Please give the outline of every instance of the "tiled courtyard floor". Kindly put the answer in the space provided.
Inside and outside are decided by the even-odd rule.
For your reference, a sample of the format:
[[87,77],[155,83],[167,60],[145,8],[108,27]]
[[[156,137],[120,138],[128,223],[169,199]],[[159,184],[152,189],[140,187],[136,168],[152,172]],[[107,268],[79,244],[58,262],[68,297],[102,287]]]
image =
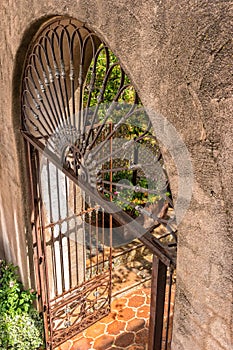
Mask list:
[[127,350],[147,350],[150,305],[150,288],[140,288],[120,297],[113,301],[112,306],[112,310],[110,314],[90,327],[80,334],[58,347],[56,350]]

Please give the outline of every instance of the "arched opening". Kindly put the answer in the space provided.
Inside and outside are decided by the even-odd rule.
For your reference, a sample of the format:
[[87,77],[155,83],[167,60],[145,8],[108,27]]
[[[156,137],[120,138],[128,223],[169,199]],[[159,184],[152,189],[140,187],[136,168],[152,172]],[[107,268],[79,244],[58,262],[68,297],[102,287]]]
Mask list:
[[[121,263],[129,259],[129,253],[147,247],[153,255],[151,288],[151,304],[149,349],[169,349],[169,322],[172,281],[175,265],[176,243],[176,232],[172,208],[172,200],[160,150],[149,119],[133,86],[116,57],[99,37],[79,21],[69,18],[56,17],[45,24],[35,37],[29,49],[22,82],[22,128],[28,151],[30,180],[33,205],[33,240],[36,277],[41,309],[44,313],[46,339],[48,348],[54,348],[110,313],[113,295],[113,261],[118,259]],[[168,306],[164,315],[166,297]]]

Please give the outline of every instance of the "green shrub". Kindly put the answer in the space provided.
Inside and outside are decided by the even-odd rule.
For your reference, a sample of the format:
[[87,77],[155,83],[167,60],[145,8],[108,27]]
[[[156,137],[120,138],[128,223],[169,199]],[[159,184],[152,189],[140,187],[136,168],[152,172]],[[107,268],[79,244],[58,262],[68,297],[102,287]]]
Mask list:
[[21,282],[18,280],[17,269],[12,263],[8,264],[4,261],[0,261],[0,266],[0,350],[10,349],[23,350],[27,349],[30,350],[35,350],[43,345],[43,322],[37,310],[33,306],[33,302],[36,297],[36,293],[29,290],[25,290]]
[[28,349],[32,350],[37,349],[43,344],[42,335],[43,331],[43,327],[41,319],[36,310],[31,309],[28,313],[24,312],[20,314],[10,315],[6,313],[0,315],[0,349],[12,349],[23,350]]

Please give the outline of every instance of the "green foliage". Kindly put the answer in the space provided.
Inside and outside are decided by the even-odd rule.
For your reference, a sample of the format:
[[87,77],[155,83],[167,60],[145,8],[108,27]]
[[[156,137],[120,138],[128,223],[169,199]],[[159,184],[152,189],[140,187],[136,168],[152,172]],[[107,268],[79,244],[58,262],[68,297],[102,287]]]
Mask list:
[[38,349],[43,343],[43,322],[38,312],[34,309],[33,302],[36,297],[36,293],[29,290],[25,290],[21,282],[18,280],[17,269],[12,263],[8,264],[4,261],[0,261],[0,266],[0,350],[10,349],[23,350],[27,349],[34,350]]
[[6,313],[4,314],[0,313],[0,350],[7,349],[23,350],[28,349],[32,350],[37,349],[43,344],[42,336],[43,330],[43,325],[41,319],[39,315],[36,311],[31,308],[28,312],[24,312],[19,314],[10,315]]
[[[86,77],[83,94],[83,108],[89,108],[88,117],[91,123],[94,111],[97,105],[94,124],[103,122],[107,123],[113,123],[113,127],[118,124],[113,137],[129,140],[135,140],[135,145],[144,147],[151,151],[155,157],[158,152],[158,143],[151,130],[148,116],[145,111],[141,108],[141,103],[129,79],[125,74],[122,69],[117,58],[108,48],[101,44],[91,62]],[[120,170],[112,174],[112,183],[119,183],[110,188],[110,185],[106,184],[105,189],[107,190],[103,196],[114,202],[122,209],[133,217],[137,217],[140,213],[135,209],[138,205],[144,206],[148,203],[156,203],[161,197],[156,194],[151,194],[145,189],[154,188],[156,184],[151,183],[150,180],[138,172]],[[113,159],[113,168],[124,167],[130,166],[127,162],[123,165],[122,160]],[[105,173],[103,180],[110,181],[110,173]],[[134,185],[141,187],[143,191],[133,191]],[[105,163],[102,168],[110,169],[110,164]],[[121,121],[124,116],[127,116],[125,120]],[[118,103],[112,105],[113,101]],[[103,140],[100,136],[99,140]],[[122,182],[122,186],[118,185]],[[113,191],[113,195],[109,194]],[[147,129],[147,134],[144,133]],[[126,114],[130,111],[129,115]]]
[[[153,203],[159,200],[161,196],[149,194],[146,192],[136,192],[133,190],[134,186],[132,181],[133,179],[133,171],[124,170],[126,171],[119,171],[113,174],[112,179],[113,183],[123,184],[122,188],[119,186],[113,186],[113,191],[114,197],[113,195],[112,201],[129,214],[133,217],[137,217],[139,214],[139,212],[133,208],[138,205],[143,206],[147,203]],[[137,180],[137,185],[145,189],[150,188],[150,180],[145,177],[138,177]],[[107,172],[105,175],[105,180],[110,180],[110,176]],[[124,184],[132,187],[132,189],[128,188],[123,188]],[[111,198],[107,192],[105,195],[107,198]]]
[[[96,63],[94,58],[91,63],[87,74],[85,87],[84,92],[84,108],[96,106],[100,97],[106,75],[109,71],[109,74],[107,82],[101,101],[105,103],[110,103],[114,100],[121,85],[121,80],[123,76],[123,73],[119,63],[115,55],[108,49],[101,45],[98,52],[98,56],[96,58]],[[135,96],[135,92],[133,86],[128,86],[122,93],[119,97],[118,102],[134,103]],[[130,85],[130,81],[128,77],[124,74],[124,85]],[[101,108],[106,108],[106,106],[100,106],[99,114],[101,114]],[[90,94],[90,100],[88,100]]]
[[0,276],[1,274],[0,283],[1,288],[0,291],[0,297],[1,313],[8,313],[11,315],[20,314],[24,312],[28,312],[31,307],[32,303],[35,298],[36,294],[28,290],[23,290],[22,283],[18,279],[17,272],[16,274],[17,268],[12,264],[8,264],[8,266],[4,260],[1,264],[1,270]]

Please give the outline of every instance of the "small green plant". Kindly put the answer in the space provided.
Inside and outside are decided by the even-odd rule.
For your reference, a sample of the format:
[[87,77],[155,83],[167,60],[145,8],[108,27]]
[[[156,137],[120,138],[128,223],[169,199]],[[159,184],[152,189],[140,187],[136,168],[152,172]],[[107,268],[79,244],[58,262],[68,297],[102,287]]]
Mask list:
[[25,290],[17,275],[17,267],[12,264],[7,264],[6,261],[0,261],[0,350],[16,349],[17,350],[35,350],[39,348],[43,345],[43,322],[39,314],[32,304],[36,297],[36,293],[30,290]]
[[[86,81],[84,93],[84,108],[89,107],[96,106],[98,102],[98,99],[103,88],[104,80],[109,69],[111,66],[111,72],[108,78],[108,83],[104,89],[103,100],[104,103],[112,102],[116,96],[121,84],[122,75],[122,71],[120,65],[116,56],[108,49],[102,44],[99,48],[97,57],[93,59],[91,63],[86,77]],[[129,78],[125,74],[124,79],[124,85],[129,85],[123,92],[118,100],[118,102],[134,103],[135,97],[135,93],[133,87],[131,86]],[[90,90],[91,88],[91,97],[88,104]],[[108,60],[111,64],[109,66]]]

